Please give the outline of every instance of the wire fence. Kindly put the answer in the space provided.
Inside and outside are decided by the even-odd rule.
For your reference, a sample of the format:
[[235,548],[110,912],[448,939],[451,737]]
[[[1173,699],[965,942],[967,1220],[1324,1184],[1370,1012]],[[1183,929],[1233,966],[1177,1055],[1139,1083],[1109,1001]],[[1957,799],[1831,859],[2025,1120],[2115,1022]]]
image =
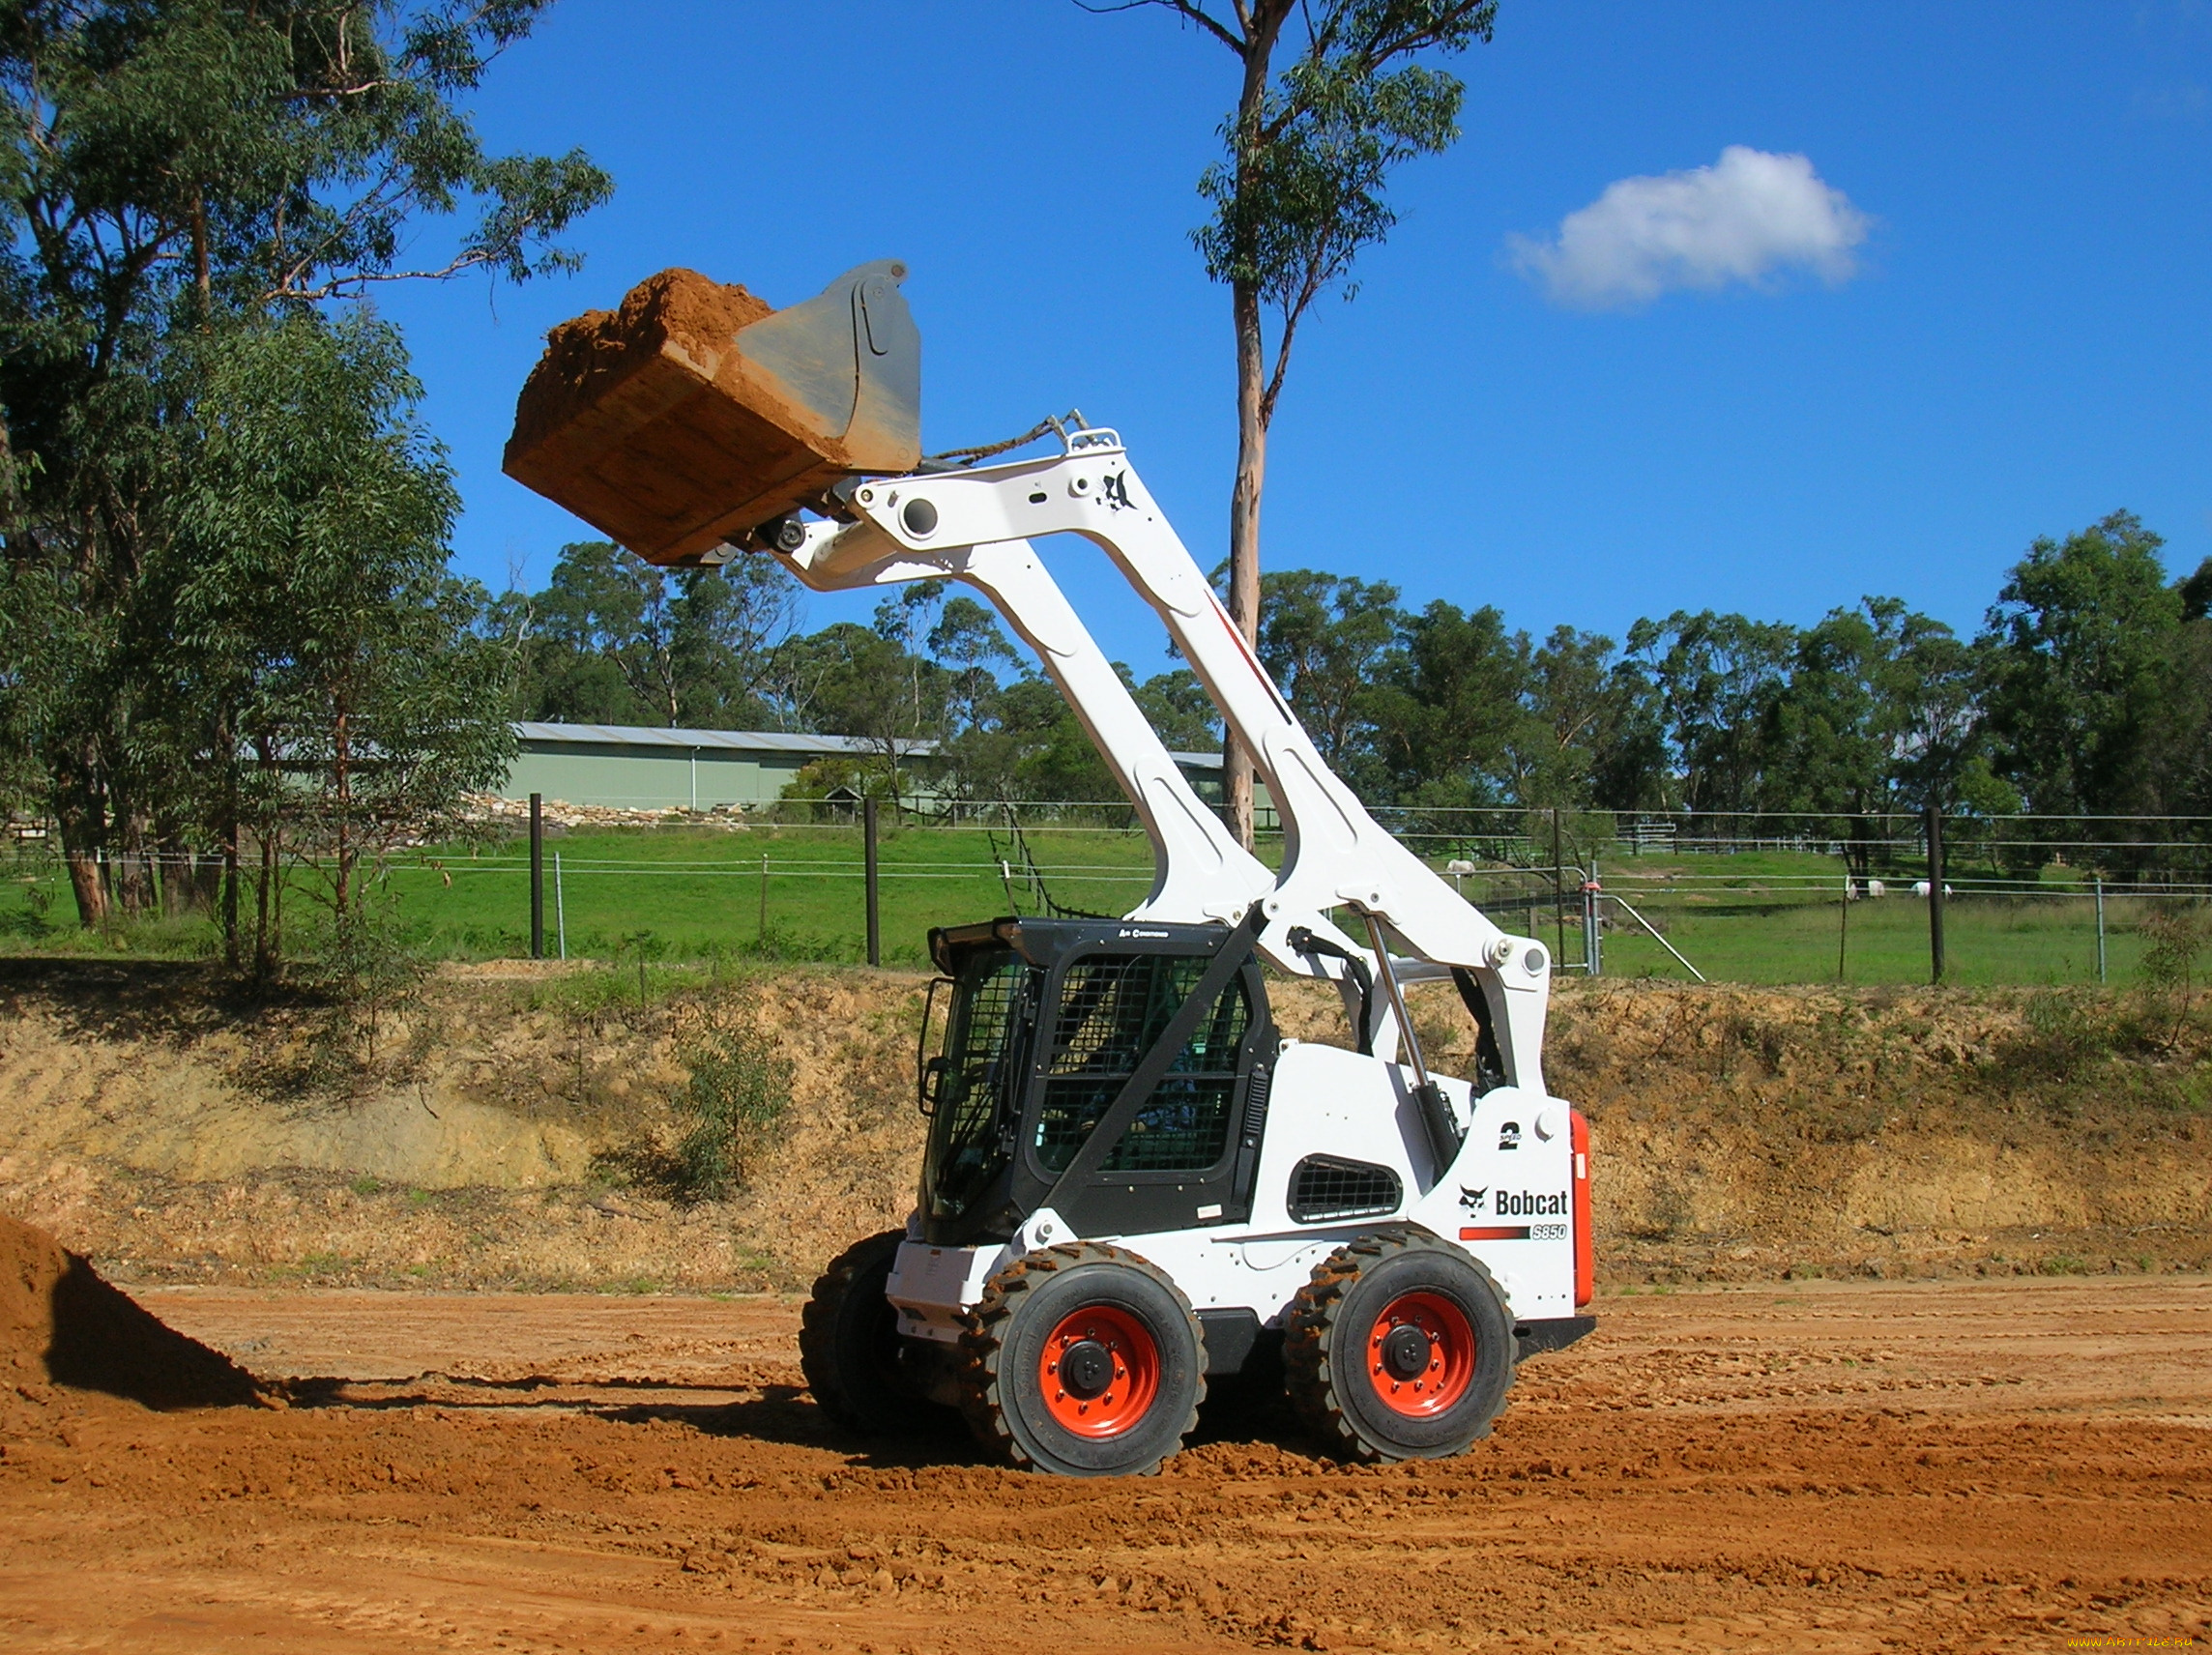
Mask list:
[[[1940,881],[1933,880],[1926,819],[1901,812],[1817,816],[1757,813],[1643,815],[1464,808],[1375,812],[1396,836],[1502,927],[1547,940],[1560,973],[1771,983],[1929,981],[1940,927],[1944,981],[1971,984],[2128,983],[2139,978],[2158,926],[2176,915],[2212,917],[2212,817],[1943,817]],[[871,931],[869,888],[885,964],[923,965],[928,928],[1013,914],[1123,915],[1143,899],[1153,879],[1152,848],[1125,804],[964,804],[961,813],[886,803],[872,879],[860,810],[843,819],[830,799],[813,822],[668,820],[653,826],[551,822],[541,862],[543,952],[570,957],[864,959]],[[476,956],[529,953],[531,861],[520,837],[412,849],[380,871],[378,889],[430,944]],[[19,948],[66,929],[74,912],[47,837],[16,831],[0,929]],[[1262,828],[1255,850],[1277,866],[1289,850],[1281,830]],[[293,877],[310,886],[323,876],[306,864]]]

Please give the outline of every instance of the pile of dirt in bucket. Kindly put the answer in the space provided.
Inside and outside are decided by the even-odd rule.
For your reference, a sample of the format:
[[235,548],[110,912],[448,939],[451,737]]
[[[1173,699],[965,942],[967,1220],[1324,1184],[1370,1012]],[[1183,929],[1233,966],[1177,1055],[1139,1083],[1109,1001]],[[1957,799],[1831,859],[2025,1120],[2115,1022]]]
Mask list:
[[576,513],[655,564],[682,561],[778,511],[790,509],[842,476],[848,457],[785,388],[746,364],[735,341],[740,331],[774,311],[745,288],[673,268],[637,284],[615,310],[593,310],[552,329],[545,353],[521,392],[503,465],[508,474]]
[[126,1398],[155,1408],[215,1407],[257,1402],[263,1393],[254,1378],[216,1350],[171,1328],[100,1276],[85,1259],[65,1249],[44,1232],[0,1214],[0,1379],[21,1387],[52,1383]]
[[779,311],[743,288],[680,267],[662,271],[634,286],[614,310],[593,310],[556,327],[521,392],[502,466],[509,476],[572,511],[655,565],[679,565],[699,559],[775,517],[829,504],[829,491],[850,475],[907,472],[919,461],[919,343],[898,286],[905,267],[883,260],[846,273],[820,296]]
[[688,269],[675,268],[662,271],[632,287],[616,309],[592,309],[550,330],[544,355],[528,380],[518,405],[512,442],[517,451],[532,450],[605,398],[613,389],[663,351],[671,348],[712,378],[737,332],[773,312],[773,307],[741,285],[720,283]]

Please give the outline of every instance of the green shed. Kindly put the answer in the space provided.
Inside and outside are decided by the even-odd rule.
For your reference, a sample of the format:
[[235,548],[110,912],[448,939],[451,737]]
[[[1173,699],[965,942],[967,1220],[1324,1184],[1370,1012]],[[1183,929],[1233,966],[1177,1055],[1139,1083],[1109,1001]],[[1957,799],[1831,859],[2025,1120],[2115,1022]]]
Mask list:
[[[830,755],[868,755],[872,746],[861,739],[830,735],[557,723],[527,721],[514,725],[519,749],[503,791],[506,798],[524,798],[534,792],[568,803],[641,810],[675,809],[705,811],[735,805],[752,808],[773,801],[806,763]],[[934,752],[933,744],[919,743],[911,751],[922,759]]]

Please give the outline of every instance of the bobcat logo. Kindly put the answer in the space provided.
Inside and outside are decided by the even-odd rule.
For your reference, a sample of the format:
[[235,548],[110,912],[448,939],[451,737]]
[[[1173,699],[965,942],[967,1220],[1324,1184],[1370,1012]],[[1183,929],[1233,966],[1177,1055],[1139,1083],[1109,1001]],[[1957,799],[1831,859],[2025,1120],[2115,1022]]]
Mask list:
[[1480,1210],[1488,1193],[1487,1187],[1480,1189],[1463,1186],[1459,1204],[1471,1213]]

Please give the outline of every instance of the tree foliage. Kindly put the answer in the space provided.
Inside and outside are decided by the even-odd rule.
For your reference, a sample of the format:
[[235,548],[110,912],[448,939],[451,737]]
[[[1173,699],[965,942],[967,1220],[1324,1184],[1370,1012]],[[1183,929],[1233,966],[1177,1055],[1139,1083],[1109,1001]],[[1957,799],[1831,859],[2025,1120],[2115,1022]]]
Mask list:
[[[1211,278],[1273,309],[1278,326],[1259,407],[1262,427],[1271,422],[1299,324],[1314,302],[1332,289],[1355,296],[1350,271],[1360,249],[1383,241],[1398,219],[1384,198],[1389,174],[1409,159],[1441,152],[1455,140],[1464,86],[1454,77],[1413,58],[1420,53],[1454,53],[1491,36],[1497,0],[1341,0],[1312,7],[1286,0],[1243,0],[1225,6],[1202,0],[1147,0],[1173,10],[1237,55],[1242,72],[1239,102],[1221,128],[1226,155],[1202,174],[1198,189],[1213,216],[1192,234]],[[1272,73],[1284,32],[1302,21],[1289,66]]]
[[[1437,832],[1474,831],[1469,812],[1561,811],[1570,823],[1663,812],[1691,824],[1739,813],[1773,813],[1846,838],[1858,874],[1869,872],[1877,830],[1863,819],[1941,805],[1970,841],[1982,822],[2026,809],[2069,817],[2212,811],[2212,621],[2200,596],[2212,573],[2168,582],[2154,535],[2119,513],[2063,541],[2039,540],[2009,574],[1984,633],[1968,639],[1893,596],[1873,596],[1802,626],[1704,610],[1638,621],[1619,641],[1564,624],[1533,636],[1492,606],[1464,609],[1442,598],[1410,609],[1392,585],[1305,568],[1268,572],[1258,654],[1326,759],[1372,803],[1399,808]],[[1114,776],[1052,684],[1033,671],[984,605],[941,582],[919,582],[885,595],[870,626],[847,622],[753,645],[751,716],[766,727],[859,737],[865,751],[811,769],[801,787],[912,796],[917,758],[926,750],[930,786],[964,800],[1114,801]],[[1122,680],[1171,750],[1205,751],[1221,738],[1215,708],[1183,667],[1144,679],[1121,666]],[[523,695],[530,716],[564,716],[561,698],[625,647],[619,629],[544,634]],[[670,606],[701,600],[698,587],[630,563],[620,590],[659,587]],[[2052,822],[2050,836],[2139,839],[2137,825]],[[558,612],[569,575],[557,571],[553,591],[503,603],[541,616]],[[2149,862],[2114,853],[2104,861],[2116,872]],[[714,700],[679,682],[679,704]],[[589,561],[570,547],[562,571]]]
[[667,574],[607,541],[583,541],[562,547],[548,588],[529,598],[510,593],[498,610],[500,629],[519,637],[527,662],[519,715],[564,721],[671,727],[750,727],[767,722],[766,700],[775,646],[790,632],[796,604],[788,579],[764,559],[745,559],[721,571],[695,567]]
[[395,332],[359,315],[333,326],[309,313],[215,335],[207,351],[175,527],[146,583],[160,634],[134,642],[131,655],[169,675],[149,722],[162,753],[185,762],[168,778],[233,845],[243,826],[259,849],[254,929],[256,965],[266,972],[277,953],[281,862],[287,843],[309,850],[341,931],[358,915],[364,880],[401,839],[444,837],[455,828],[463,794],[502,783],[514,743],[503,712],[509,663],[499,643],[477,628],[484,595],[446,573],[447,542],[459,501],[443,451],[411,418],[417,387]]
[[[911,763],[917,752],[930,754],[932,787],[963,800],[1116,801],[1120,789],[1072,711],[1007,638],[992,609],[941,581],[917,582],[887,593],[868,626],[843,620],[811,632],[795,631],[789,579],[767,559],[741,560],[717,571],[661,571],[597,541],[566,547],[546,591],[506,594],[492,607],[503,627],[530,629],[513,704],[519,717],[572,722],[664,723],[671,705],[684,725],[826,733],[856,738],[863,752],[808,766],[798,792],[814,798],[836,787],[888,798],[912,791]],[[1211,703],[1188,669],[1175,668],[1142,682],[1116,664],[1138,704],[1171,750],[1199,751],[1218,744],[1221,730]],[[652,695],[632,690],[642,676]]]
[[[527,33],[547,0],[0,0],[0,625],[12,647],[0,684],[0,719],[14,782],[37,793],[56,822],[82,920],[207,899],[206,859],[219,861],[225,918],[235,920],[241,824],[289,801],[322,814],[294,825],[302,834],[342,837],[334,905],[354,908],[354,853],[411,809],[483,769],[476,758],[401,763],[407,741],[451,726],[452,708],[497,722],[455,629],[471,596],[440,585],[451,479],[405,412],[413,394],[396,337],[365,321],[333,321],[330,304],[393,281],[483,271],[510,280],[574,264],[556,238],[610,187],[587,159],[487,154],[461,105],[504,49]],[[347,781],[335,815],[317,787],[249,798],[225,742],[251,742],[239,718],[270,712],[281,683],[299,716],[316,672],[333,732],[370,720],[375,762],[364,768],[349,737],[322,738]],[[283,562],[294,584],[259,589],[238,569]],[[332,551],[363,560],[343,573],[307,566]],[[461,676],[436,690],[415,676],[435,666]],[[452,224],[443,244],[422,236],[432,219]]]

